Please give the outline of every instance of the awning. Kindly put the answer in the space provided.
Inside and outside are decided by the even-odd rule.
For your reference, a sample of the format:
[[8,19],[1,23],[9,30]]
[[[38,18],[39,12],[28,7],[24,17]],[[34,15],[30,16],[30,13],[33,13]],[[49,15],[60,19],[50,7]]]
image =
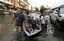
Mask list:
[[1,6],[4,6],[4,4],[0,3]]
[[1,5],[3,4],[5,6],[12,6],[14,5],[10,4],[0,1]]
[[0,9],[3,9],[3,6],[6,6],[4,4],[0,3]]

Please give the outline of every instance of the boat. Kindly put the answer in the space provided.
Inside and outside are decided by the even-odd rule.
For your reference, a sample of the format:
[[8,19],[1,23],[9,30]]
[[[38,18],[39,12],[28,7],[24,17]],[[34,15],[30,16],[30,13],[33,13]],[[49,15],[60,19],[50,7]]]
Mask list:
[[26,35],[29,37],[39,33],[41,30],[41,25],[39,29],[37,29],[33,32],[29,33],[26,29],[24,25],[23,24],[23,29]]

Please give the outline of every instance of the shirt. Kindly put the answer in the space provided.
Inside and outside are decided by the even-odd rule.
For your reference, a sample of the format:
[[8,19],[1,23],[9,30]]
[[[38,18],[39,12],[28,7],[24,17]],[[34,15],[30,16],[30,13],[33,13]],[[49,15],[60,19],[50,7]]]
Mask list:
[[50,22],[50,18],[49,15],[47,15],[43,16],[45,17],[41,16],[42,23],[44,24]]
[[28,19],[28,23],[31,24],[36,24],[36,21],[32,19]]
[[25,16],[23,14],[15,13],[16,22],[19,23],[17,22],[21,23],[25,20]]
[[50,19],[49,15],[45,15],[45,21],[46,19],[48,23],[49,22],[50,24]]
[[45,17],[41,16],[42,24],[45,24]]
[[28,19],[27,23],[32,24],[32,20],[30,19]]
[[32,24],[36,24],[36,22],[33,18],[32,20]]

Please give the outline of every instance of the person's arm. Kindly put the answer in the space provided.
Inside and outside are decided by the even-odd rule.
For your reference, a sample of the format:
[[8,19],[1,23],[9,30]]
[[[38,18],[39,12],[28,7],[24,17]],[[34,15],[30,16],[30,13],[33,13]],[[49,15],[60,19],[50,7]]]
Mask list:
[[14,17],[12,21],[16,20],[15,19],[15,17]]
[[15,13],[12,20],[12,24],[13,22],[16,18],[16,14]]
[[36,25],[41,31],[41,25],[40,27],[37,23]]
[[36,25],[40,30],[40,27],[37,23]]
[[25,26],[26,24],[26,19],[24,15],[23,16],[23,22]]
[[37,24],[35,25],[39,27],[39,25]]

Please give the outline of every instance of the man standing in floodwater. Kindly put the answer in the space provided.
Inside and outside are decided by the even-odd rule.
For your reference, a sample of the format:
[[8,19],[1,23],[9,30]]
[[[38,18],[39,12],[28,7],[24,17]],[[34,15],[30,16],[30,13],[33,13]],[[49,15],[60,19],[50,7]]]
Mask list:
[[49,22],[49,16],[45,14],[47,13],[44,12],[42,14],[41,12],[40,18],[41,22],[41,26],[45,28],[43,29],[47,29],[47,26]]
[[18,12],[15,13],[14,16],[12,23],[15,19],[16,21],[15,20],[16,24],[15,22],[16,30],[17,33],[18,31],[20,26],[21,30],[23,29],[23,22],[25,22],[25,17],[22,12],[22,9],[18,9]]

